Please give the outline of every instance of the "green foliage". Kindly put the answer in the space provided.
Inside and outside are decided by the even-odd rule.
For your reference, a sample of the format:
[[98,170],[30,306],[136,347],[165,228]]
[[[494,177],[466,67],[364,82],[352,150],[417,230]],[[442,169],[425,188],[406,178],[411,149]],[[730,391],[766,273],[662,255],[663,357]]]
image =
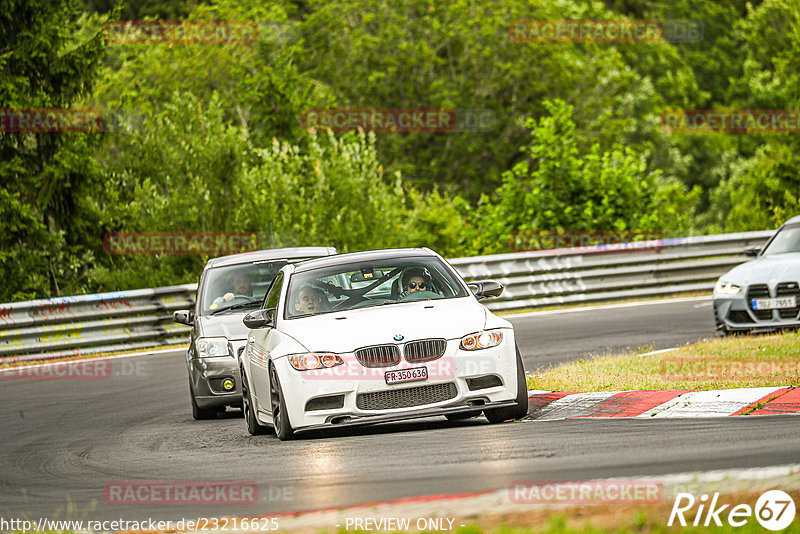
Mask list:
[[[397,246],[428,246],[450,257],[507,251],[512,234],[543,229],[660,231],[670,235],[770,228],[798,212],[799,142],[795,135],[670,134],[662,131],[659,116],[667,108],[800,109],[800,4],[791,0],[708,2],[701,0],[511,1],[343,0],[299,2],[246,0],[183,0],[120,2],[64,0],[53,2],[0,0],[0,108],[94,107],[126,119],[120,132],[0,133],[0,301],[193,281],[206,257],[117,257],[103,252],[102,236],[109,231],[252,231],[276,246],[333,244],[343,250]],[[700,20],[704,30],[700,43],[516,43],[509,37],[510,22],[521,19],[623,19]],[[310,134],[297,120],[306,109],[329,108],[435,108],[490,111],[496,121],[483,129],[448,132]],[[257,43],[120,45],[103,43],[105,16],[118,19],[254,21],[260,24]]]
[[[58,295],[62,285],[81,276],[84,262],[94,253],[86,240],[86,232],[97,215],[85,209],[83,194],[97,185],[96,167],[90,157],[98,134],[76,133],[48,133],[0,131],[0,270],[0,301],[23,298]],[[75,0],[19,2],[4,0],[0,7],[0,109],[24,110],[47,108],[71,108],[90,91],[104,51],[101,34],[91,31],[89,22]]]
[[658,231],[669,234],[687,230],[692,220],[691,213],[699,191],[686,192],[683,186],[673,181],[662,181],[659,171],[648,171],[641,155],[631,148],[616,146],[604,151],[595,143],[584,155],[580,152],[576,140],[576,128],[572,118],[572,107],[559,100],[544,103],[550,114],[538,120],[530,119],[527,124],[532,130],[532,140],[521,149],[527,157],[505,173],[496,198],[486,199],[474,220],[475,240],[482,243],[485,252],[500,252],[511,243],[515,233],[542,230],[590,231],[609,230]]
[[[261,236],[262,246],[327,245],[345,251],[404,246],[430,246],[448,255],[458,250],[460,220],[458,210],[440,193],[423,194],[403,184],[398,173],[387,179],[377,156],[374,134],[325,135],[321,138],[312,135],[302,146],[274,139],[268,147],[251,149],[243,127],[226,123],[224,105],[216,93],[197,112],[198,100],[191,93],[176,93],[159,114],[146,117],[138,129],[116,136],[114,157],[104,159],[109,179],[97,203],[109,216],[94,238],[100,240],[104,231],[248,231]],[[196,278],[206,257],[118,257],[105,257],[91,273],[98,289],[106,287],[126,288],[181,283]]]

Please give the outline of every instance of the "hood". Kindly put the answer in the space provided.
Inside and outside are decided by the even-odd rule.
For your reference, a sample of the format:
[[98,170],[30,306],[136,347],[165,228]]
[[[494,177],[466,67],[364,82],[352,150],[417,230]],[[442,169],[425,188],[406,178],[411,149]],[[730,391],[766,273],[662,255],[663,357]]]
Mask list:
[[789,253],[764,256],[737,266],[721,277],[721,279],[741,286],[757,283],[765,283],[773,286],[781,282],[800,282],[800,253]]
[[204,316],[198,317],[198,335],[202,337],[224,337],[229,340],[246,339],[249,331],[242,321],[247,312],[252,310],[238,311],[212,316]]
[[365,346],[396,343],[393,336],[402,334],[404,342],[428,338],[454,339],[483,329],[486,322],[486,309],[472,297],[421,301],[330,313],[304,318],[279,321],[279,329],[293,337],[311,351],[329,351],[341,353],[351,352]]

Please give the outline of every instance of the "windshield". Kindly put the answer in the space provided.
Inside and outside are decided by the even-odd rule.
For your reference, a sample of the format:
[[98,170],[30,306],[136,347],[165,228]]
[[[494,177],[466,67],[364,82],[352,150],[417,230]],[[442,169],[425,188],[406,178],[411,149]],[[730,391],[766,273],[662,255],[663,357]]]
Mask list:
[[252,304],[254,307],[263,300],[268,289],[279,270],[288,263],[302,261],[307,258],[290,259],[282,259],[241,264],[212,268],[205,274],[203,296],[202,315],[218,313],[223,313],[227,310],[233,310],[245,308]]
[[768,255],[792,253],[800,252],[800,224],[786,225],[779,231],[769,245],[761,255]]
[[417,300],[432,300],[463,297],[469,295],[448,267],[438,258],[427,256],[340,265],[296,273],[291,277],[285,315],[286,319],[373,306],[395,304]]

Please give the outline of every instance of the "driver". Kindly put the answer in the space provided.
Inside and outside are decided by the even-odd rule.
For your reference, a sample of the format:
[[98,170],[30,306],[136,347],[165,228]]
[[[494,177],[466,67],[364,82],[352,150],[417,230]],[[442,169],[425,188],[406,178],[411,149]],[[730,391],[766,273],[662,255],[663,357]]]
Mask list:
[[232,292],[228,292],[221,296],[215,299],[209,309],[215,309],[223,302],[232,300],[237,296],[242,295],[240,296],[252,297],[252,286],[251,279],[248,273],[242,272],[233,274],[230,280],[230,284],[233,290]]
[[406,294],[418,291],[430,291],[431,289],[430,279],[421,268],[412,268],[405,271],[402,278],[403,282],[403,290]]
[[328,303],[327,297],[322,290],[308,285],[302,287],[298,292],[296,301],[294,305],[294,310],[299,314],[312,314],[320,312]]

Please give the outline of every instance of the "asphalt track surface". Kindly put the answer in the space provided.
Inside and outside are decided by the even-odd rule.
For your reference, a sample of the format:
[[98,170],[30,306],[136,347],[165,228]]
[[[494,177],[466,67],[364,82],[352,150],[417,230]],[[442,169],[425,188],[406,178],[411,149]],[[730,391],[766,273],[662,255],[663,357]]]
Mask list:
[[[18,518],[173,519],[231,515],[258,515],[333,507],[426,495],[462,493],[505,488],[515,481],[571,480],[652,475],[701,470],[778,465],[800,461],[799,420],[793,416],[675,420],[573,420],[489,425],[483,418],[453,423],[439,418],[410,423],[388,424],[309,435],[294,442],[280,442],[272,435],[249,437],[237,410],[213,421],[193,422],[189,409],[186,371],[179,351],[111,361],[111,376],[103,380],[0,380],[0,518]],[[707,301],[690,301],[520,317],[513,319],[526,365],[530,370],[589,355],[640,347],[663,348],[712,336],[713,326]],[[258,486],[258,501],[253,504],[190,506],[108,504],[103,497],[106,484],[132,481],[249,482]]]

